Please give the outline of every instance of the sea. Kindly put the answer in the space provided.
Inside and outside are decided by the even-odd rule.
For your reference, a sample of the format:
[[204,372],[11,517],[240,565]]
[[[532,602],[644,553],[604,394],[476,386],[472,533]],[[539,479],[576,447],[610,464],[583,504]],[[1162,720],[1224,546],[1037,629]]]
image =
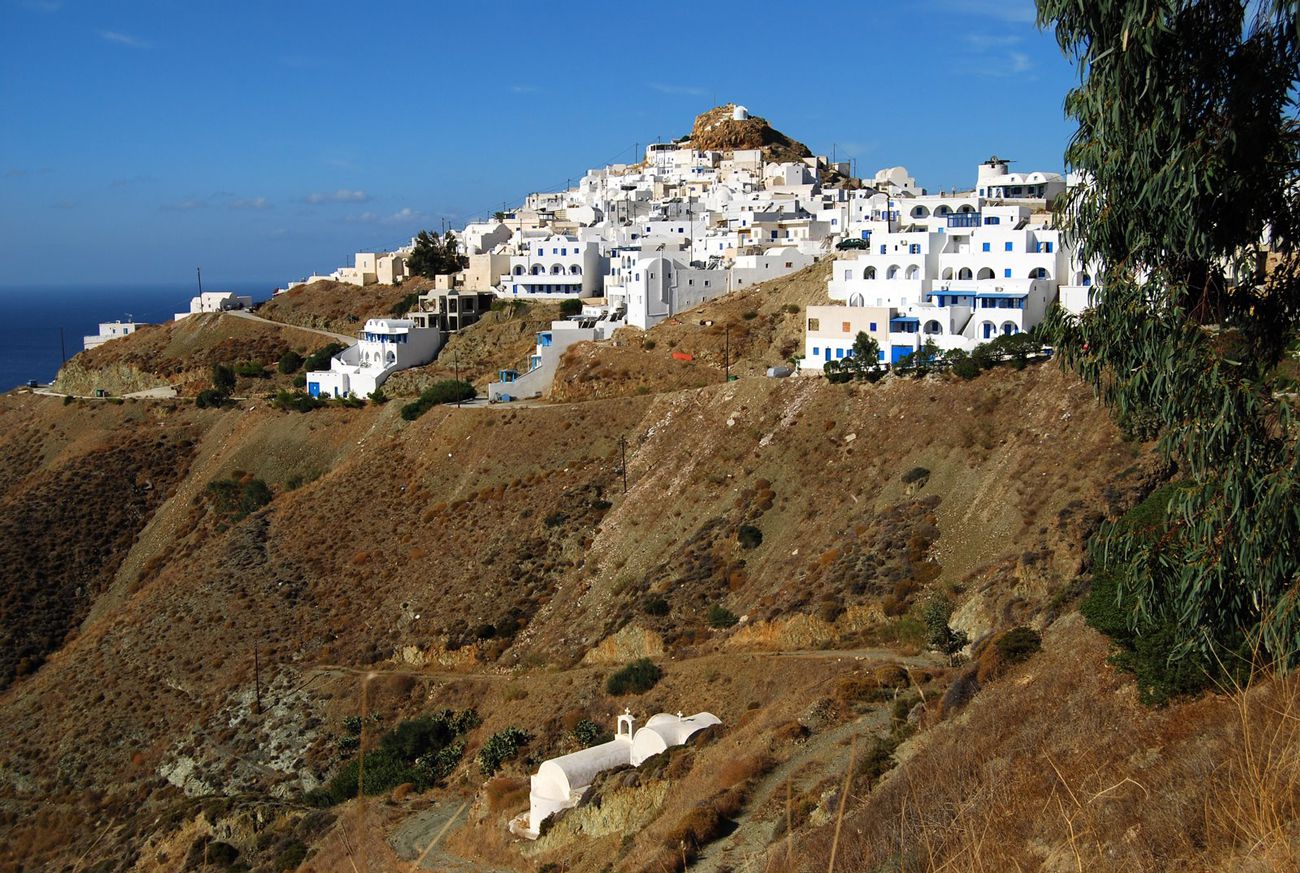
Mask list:
[[[190,299],[197,294],[196,288],[175,284],[118,284],[112,285],[38,286],[0,286],[0,391],[6,391],[32,380],[44,385],[54,378],[63,360],[83,350],[83,336],[98,334],[98,323],[117,320],[156,323],[172,320],[174,313],[188,311]],[[244,282],[203,288],[207,291],[230,291],[253,296],[255,303],[270,299],[276,287],[275,282]]]

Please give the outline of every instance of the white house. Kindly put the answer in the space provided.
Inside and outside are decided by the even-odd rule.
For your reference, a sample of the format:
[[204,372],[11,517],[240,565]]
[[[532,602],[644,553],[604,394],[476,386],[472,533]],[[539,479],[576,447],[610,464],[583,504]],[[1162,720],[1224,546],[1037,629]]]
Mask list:
[[198,296],[191,298],[189,312],[175,313],[175,320],[180,320],[192,314],[197,314],[249,309],[253,304],[253,298],[248,295],[238,295],[232,292],[213,291],[215,292],[202,292]]
[[684,264],[676,259],[657,254],[649,256],[625,255],[631,262],[622,269],[619,286],[608,288],[606,294],[611,303],[625,310],[627,323],[645,330],[673,315],[728,292],[730,279],[728,269],[704,269]]
[[421,328],[411,319],[380,318],[367,321],[357,343],[334,357],[328,371],[313,371],[306,374],[308,393],[313,397],[365,397],[373,393],[392,373],[432,361],[444,342],[445,332],[435,326]]
[[405,267],[405,260],[402,255],[388,252],[361,252],[355,254],[353,267],[341,268],[334,274],[338,282],[362,286],[377,283],[393,285],[401,283],[406,276]]
[[144,325],[140,323],[115,321],[108,323],[100,323],[98,335],[83,336],[83,349],[89,350],[97,347],[110,340],[126,336],[134,332]]
[[603,284],[603,261],[598,240],[580,240],[577,236],[553,234],[521,244],[524,250],[521,254],[510,256],[508,272],[499,277],[499,292],[504,296],[523,296],[539,298],[584,297],[598,296]]
[[685,744],[695,733],[722,722],[715,716],[705,711],[688,717],[664,713],[653,715],[642,728],[633,732],[635,718],[626,710],[617,720],[615,737],[611,741],[543,762],[531,777],[530,805],[527,813],[517,816],[509,825],[511,832],[530,839],[536,839],[546,818],[562,810],[575,807],[600,772],[623,766],[638,766],[647,759],[671,747]]
[[535,350],[522,371],[513,369],[499,371],[499,381],[488,384],[488,402],[501,402],[540,397],[551,388],[561,355],[576,342],[608,340],[617,329],[627,324],[612,307],[604,307],[601,315],[584,314],[567,319],[552,321],[550,329],[538,332]]

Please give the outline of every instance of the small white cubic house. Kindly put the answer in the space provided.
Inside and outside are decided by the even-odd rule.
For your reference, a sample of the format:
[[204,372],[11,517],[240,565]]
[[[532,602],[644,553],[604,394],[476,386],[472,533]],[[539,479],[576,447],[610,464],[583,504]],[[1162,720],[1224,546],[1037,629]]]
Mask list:
[[380,318],[367,321],[357,343],[333,357],[329,370],[308,372],[306,376],[307,391],[313,397],[368,397],[394,372],[428,363],[435,358],[445,339],[445,333],[437,327],[420,327],[411,319]]
[[682,745],[697,732],[722,722],[716,716],[703,711],[687,718],[681,714],[660,713],[652,716],[642,728],[633,732],[634,718],[627,710],[618,718],[614,740],[545,761],[531,777],[530,809],[511,821],[509,827],[512,833],[530,839],[537,839],[544,820],[555,813],[576,806],[600,772],[629,765],[636,767],[649,758],[671,747]]
[[138,330],[142,325],[141,323],[116,321],[114,322],[100,323],[98,335],[83,336],[83,346],[85,350],[93,349],[113,339],[124,337]]

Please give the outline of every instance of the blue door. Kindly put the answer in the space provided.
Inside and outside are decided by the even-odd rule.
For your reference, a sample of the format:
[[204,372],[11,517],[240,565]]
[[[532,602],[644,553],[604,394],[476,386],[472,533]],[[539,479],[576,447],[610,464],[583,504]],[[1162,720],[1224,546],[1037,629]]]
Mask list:
[[909,345],[891,345],[891,364],[897,363],[900,359],[913,353],[913,347]]
[[832,359],[832,350],[829,346],[825,350],[825,361],[830,362]]
[[308,392],[311,397],[315,398],[319,397],[320,391],[320,386],[319,382],[308,382]]

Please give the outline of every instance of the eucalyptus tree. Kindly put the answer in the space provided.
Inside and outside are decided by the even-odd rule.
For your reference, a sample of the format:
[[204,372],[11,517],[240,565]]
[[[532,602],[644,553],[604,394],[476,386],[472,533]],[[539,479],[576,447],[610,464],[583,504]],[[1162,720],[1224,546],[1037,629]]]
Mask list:
[[1297,423],[1278,368],[1294,351],[1300,315],[1300,281],[1295,246],[1300,229],[1296,100],[1300,57],[1296,0],[1038,0],[1039,25],[1053,30],[1062,49],[1077,65],[1081,82],[1066,96],[1065,112],[1079,123],[1065,160],[1084,179],[1064,197],[1060,217],[1085,262],[1102,265],[1102,300],[1077,319],[1056,310],[1045,327],[1064,364],[1092,384],[1120,421],[1143,421],[1179,480],[1159,536],[1116,524],[1101,532],[1095,557],[1117,571],[1116,602],[1131,628],[1169,640],[1163,656],[1173,665],[1213,665],[1237,652],[1292,667],[1300,650],[1300,467],[1296,452]]

